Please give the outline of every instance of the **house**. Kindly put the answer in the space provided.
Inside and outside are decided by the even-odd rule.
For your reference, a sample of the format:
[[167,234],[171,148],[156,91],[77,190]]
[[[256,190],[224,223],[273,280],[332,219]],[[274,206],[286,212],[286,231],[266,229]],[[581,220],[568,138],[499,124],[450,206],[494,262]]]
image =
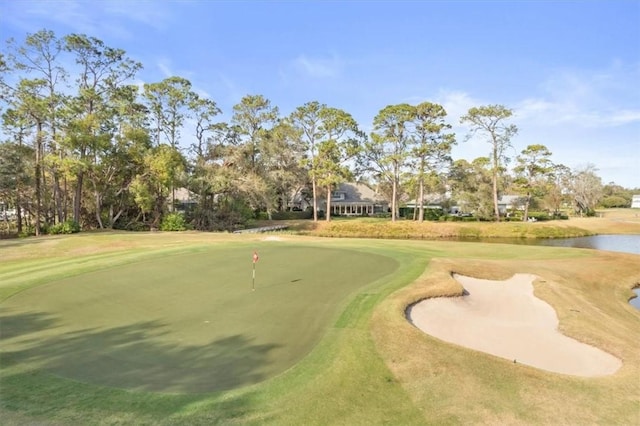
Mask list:
[[[426,194],[423,198],[423,202],[422,204],[425,209],[440,209],[444,208],[443,206],[447,205],[451,197],[449,192],[444,194],[436,193]],[[404,207],[412,209],[419,208],[419,199],[413,199],[404,203]]]
[[[446,212],[447,210],[446,206],[449,204],[450,194],[430,193],[432,194],[426,194],[423,198],[422,207],[426,210],[424,211],[431,210],[442,212]],[[400,208],[400,217],[408,217],[416,214],[416,210],[420,208],[420,203],[418,198],[406,201]]]
[[636,194],[638,195],[633,195],[632,198],[631,208],[640,208],[640,194]]
[[520,210],[524,209],[525,198],[521,196],[517,195],[502,195],[498,200],[498,208],[499,212],[503,215],[510,211],[515,209]]
[[[196,194],[183,187],[175,188],[173,194],[173,208],[170,206],[171,211],[183,212],[188,211],[194,208],[197,204]],[[167,202],[171,205],[172,196],[170,193]]]
[[[362,216],[373,215],[377,213],[384,213],[388,212],[388,202],[375,190],[366,184],[355,182],[353,183],[342,183],[332,192],[330,201],[331,215],[352,216]],[[320,194],[319,201],[319,209],[326,211],[327,206],[326,199],[324,194]]]

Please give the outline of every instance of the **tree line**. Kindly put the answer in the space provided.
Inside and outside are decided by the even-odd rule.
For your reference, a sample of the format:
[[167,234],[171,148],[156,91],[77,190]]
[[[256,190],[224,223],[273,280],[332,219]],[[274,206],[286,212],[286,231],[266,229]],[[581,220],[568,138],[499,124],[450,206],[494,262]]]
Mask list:
[[[291,209],[294,198],[308,200],[313,220],[318,220],[320,198],[326,199],[325,220],[330,220],[331,191],[342,182],[359,179],[377,187],[390,201],[390,219],[396,221],[401,204],[408,199],[417,199],[416,220],[424,220],[424,201],[427,194],[444,193],[478,217],[499,220],[498,197],[506,192],[522,194],[525,201],[524,221],[531,207],[557,212],[566,204],[585,214],[591,212],[607,191],[591,164],[577,171],[551,161],[551,153],[543,144],[527,146],[516,158],[512,172],[507,169],[512,139],[519,129],[510,122],[514,111],[499,104],[471,108],[460,120],[488,142],[488,156],[469,161],[451,159],[451,151],[457,140],[443,105],[432,103],[387,105],[373,118],[373,131],[367,135],[349,112],[313,100],[285,115],[263,95],[246,95],[233,107],[229,122],[217,121],[222,112],[215,101],[198,94],[186,78],[174,76],[155,83],[133,84],[142,66],[120,49],[110,47],[94,37],[75,33],[59,38],[50,30],[28,34],[22,42],[7,39],[6,50],[0,53],[0,107],[3,139],[0,143],[0,203],[16,210],[18,233],[25,228],[37,235],[45,228],[71,222],[84,228],[148,229],[157,227],[172,213],[178,188],[188,188],[197,202],[183,217],[192,227],[201,230],[231,230],[257,217],[268,217]],[[631,196],[619,187],[608,196],[620,204]]]

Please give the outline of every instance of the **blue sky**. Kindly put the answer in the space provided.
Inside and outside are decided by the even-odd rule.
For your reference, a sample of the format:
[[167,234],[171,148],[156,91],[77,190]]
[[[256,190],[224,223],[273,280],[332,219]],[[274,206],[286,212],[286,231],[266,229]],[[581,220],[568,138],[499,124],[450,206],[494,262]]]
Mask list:
[[108,46],[122,49],[144,65],[138,82],[155,82],[176,74],[191,81],[195,90],[217,102],[224,113],[220,120],[229,120],[232,107],[246,94],[263,94],[284,114],[313,99],[350,112],[365,130],[370,131],[375,114],[387,105],[399,103],[439,102],[446,108],[459,141],[452,156],[469,160],[489,154],[489,144],[476,138],[465,141],[467,130],[458,120],[470,107],[500,103],[514,110],[513,122],[521,129],[513,141],[512,158],[530,144],[545,144],[553,154],[552,161],[576,168],[594,163],[604,183],[613,182],[629,188],[640,187],[640,0],[572,1],[268,1],[70,1],[0,0],[0,35],[3,41],[11,37],[23,41],[25,35],[45,28],[53,31],[60,37],[72,33],[82,33],[99,38]]

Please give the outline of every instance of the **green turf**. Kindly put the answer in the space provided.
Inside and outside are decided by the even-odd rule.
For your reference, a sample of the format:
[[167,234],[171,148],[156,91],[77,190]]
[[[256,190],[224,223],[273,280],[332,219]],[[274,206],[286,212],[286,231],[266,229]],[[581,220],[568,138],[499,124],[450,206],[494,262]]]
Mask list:
[[205,392],[235,388],[256,383],[283,372],[309,353],[329,327],[338,319],[338,326],[344,326],[345,319],[337,317],[352,293],[395,271],[399,263],[388,257],[357,250],[314,247],[273,242],[259,247],[260,260],[256,265],[255,291],[252,291],[252,247],[244,244],[214,246],[189,252],[157,257],[68,277],[23,291],[4,301],[1,306],[3,364],[16,360],[60,376],[84,382],[113,387],[162,392]]
[[[638,327],[638,315],[626,302],[630,282],[615,285],[616,298],[601,290],[602,283],[637,270],[637,259],[621,255],[598,255],[584,250],[474,243],[332,239],[284,236],[282,241],[268,241],[261,235],[196,233],[141,233],[107,232],[0,242],[0,372],[0,424],[4,425],[209,425],[321,425],[528,424],[636,424],[638,409],[637,341],[632,338]],[[218,256],[225,256],[223,270],[231,266],[236,252],[242,266],[241,285],[225,291],[250,297],[251,254],[256,247],[260,253],[255,296],[266,297],[266,291],[283,291],[323,273],[354,280],[381,261],[399,264],[390,274],[335,296],[316,345],[292,367],[258,384],[205,393],[179,392],[196,372],[187,368],[217,347],[227,359],[254,356],[253,360],[267,366],[276,349],[260,348],[261,342],[236,339],[217,346],[210,344],[197,353],[197,341],[182,345],[172,340],[170,327],[152,320],[138,321],[128,328],[115,326],[137,308],[121,309],[113,299],[109,327],[96,320],[65,331],[61,313],[31,307],[20,313],[7,311],[8,304],[41,288],[52,287],[47,297],[55,298],[64,281],[78,293],[93,284],[85,279],[123,270],[123,276],[137,276],[128,287],[135,287],[148,272],[143,265],[167,265],[163,278],[180,271],[213,282],[211,271]],[[491,277],[485,269],[537,273],[562,286],[554,288],[553,305],[568,313],[563,323],[575,328],[575,321],[601,322],[614,343],[627,339],[621,347],[626,367],[614,377],[598,379],[576,379],[505,363],[494,357],[448,345],[426,336],[406,321],[402,313],[415,294],[423,294],[440,281],[448,265],[474,276]],[[92,345],[100,345],[105,337],[120,345],[120,351],[131,345],[130,356],[180,361],[184,380],[160,367],[151,372],[166,382],[158,389],[147,382],[135,390],[75,380],[51,373],[57,365],[77,363],[79,370]],[[316,309],[316,287],[303,296],[284,291],[286,303],[304,302],[300,316],[290,315],[291,329],[308,330],[319,316],[307,315],[306,309]],[[300,276],[275,275],[268,282],[270,264],[277,265],[278,250],[291,251],[277,269],[278,273],[295,268],[294,252],[317,247]],[[169,265],[205,255],[206,273]],[[373,259],[376,263],[358,269],[355,259],[360,256]],[[339,283],[319,280],[317,284],[334,293]],[[597,331],[600,340],[609,341],[599,327],[590,324],[583,329]],[[578,302],[588,309],[576,316],[575,295],[580,295]],[[145,391],[172,388],[179,390],[173,393]],[[245,370],[235,374],[264,374],[257,370]],[[231,311],[232,306],[222,305],[217,309]],[[592,310],[588,300],[599,301]],[[185,296],[176,290],[174,300]]]

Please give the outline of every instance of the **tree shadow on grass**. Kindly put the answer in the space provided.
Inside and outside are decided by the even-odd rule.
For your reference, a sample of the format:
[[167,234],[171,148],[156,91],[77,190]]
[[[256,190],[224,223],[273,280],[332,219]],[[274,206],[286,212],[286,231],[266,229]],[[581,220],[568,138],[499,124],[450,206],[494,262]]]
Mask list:
[[113,424],[160,425],[164,424],[179,425],[185,424],[194,425],[228,424],[232,420],[240,420],[244,418],[254,418],[258,414],[263,421],[272,418],[273,414],[259,411],[258,403],[259,393],[255,390],[249,390],[232,394],[221,392],[209,394],[172,394],[137,392],[120,389],[101,387],[62,378],[38,371],[17,372],[0,375],[0,419],[8,412],[8,419],[14,418],[15,422],[3,423],[7,425],[12,424],[66,425],[71,424]]
[[[5,365],[17,362],[29,364],[64,377],[105,386],[157,392],[199,393],[231,389],[257,383],[264,379],[269,352],[279,346],[274,344],[254,344],[250,338],[239,334],[227,336],[201,345],[184,345],[170,341],[163,341],[163,337],[168,333],[166,324],[155,321],[142,322],[113,328],[87,329],[63,332],[59,334],[51,332],[55,327],[55,319],[44,313],[31,313],[2,317],[2,342],[5,347],[0,361]],[[34,332],[44,328],[50,329],[42,333]]]
[[200,345],[185,345],[163,342],[162,338],[167,334],[167,325],[156,321],[143,322],[111,328],[87,329],[55,333],[59,325],[54,316],[43,312],[0,315],[0,366],[3,371],[0,377],[0,400],[3,408],[33,416],[43,416],[50,412],[68,412],[63,415],[70,419],[86,410],[120,413],[120,420],[129,416],[143,415],[158,419],[178,413],[186,407],[196,405],[201,410],[186,410],[197,417],[203,415],[213,423],[216,418],[240,417],[252,411],[253,392],[238,392],[232,398],[218,392],[258,383],[267,377],[270,352],[279,346],[274,344],[254,344],[250,338],[240,334],[232,335]]
[[11,339],[40,330],[48,328],[54,325],[55,321],[55,316],[37,312],[22,312],[14,314],[9,314],[6,312],[0,314],[0,341]]

